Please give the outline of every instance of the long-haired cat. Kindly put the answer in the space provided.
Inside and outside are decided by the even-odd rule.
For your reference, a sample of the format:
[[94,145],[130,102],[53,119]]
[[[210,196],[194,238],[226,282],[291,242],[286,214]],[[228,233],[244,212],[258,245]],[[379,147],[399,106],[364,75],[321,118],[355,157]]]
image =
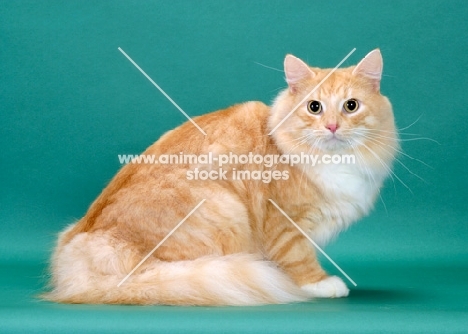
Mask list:
[[[278,206],[314,240],[321,245],[370,211],[390,168],[398,143],[391,104],[379,91],[383,65],[380,50],[373,50],[356,66],[336,70],[314,92],[309,94],[331,70],[310,67],[292,55],[285,56],[284,68],[288,87],[280,93],[271,107],[259,102],[248,102],[193,119],[208,135],[203,135],[192,123],[188,122],[167,133],[145,151],[145,155],[199,155],[211,153],[214,157],[225,155],[318,155],[354,155],[357,163],[325,164],[301,163],[294,165],[278,162],[271,167],[261,164],[232,161],[222,166],[227,175],[216,180],[188,178],[189,171],[218,170],[218,166],[193,162],[173,164],[144,164],[130,163],[124,166],[92,204],[84,217],[61,232],[52,260],[52,291],[44,295],[45,299],[67,303],[149,304],[184,305],[250,305],[301,301],[316,297],[346,297],[350,291],[339,277],[327,275],[318,262],[314,247],[271,201]],[[183,220],[203,200],[205,200],[163,244],[124,282],[117,286],[135,266]],[[278,171],[281,176],[269,180],[231,177],[237,171],[250,172]]]

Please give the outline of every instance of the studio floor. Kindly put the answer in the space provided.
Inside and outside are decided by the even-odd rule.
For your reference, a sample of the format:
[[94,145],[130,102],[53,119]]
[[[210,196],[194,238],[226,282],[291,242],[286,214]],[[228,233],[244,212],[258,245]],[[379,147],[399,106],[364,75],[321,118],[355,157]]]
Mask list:
[[26,263],[2,264],[0,281],[2,296],[0,303],[1,333],[109,333],[130,332],[137,329],[139,333],[347,333],[466,333],[468,328],[468,272],[462,263],[437,263],[425,262],[400,264],[363,262],[359,264],[344,263],[348,271],[358,283],[358,287],[352,288],[349,298],[339,299],[321,299],[305,303],[251,307],[198,307],[83,305],[63,305],[41,301],[34,297],[43,287],[44,266]]

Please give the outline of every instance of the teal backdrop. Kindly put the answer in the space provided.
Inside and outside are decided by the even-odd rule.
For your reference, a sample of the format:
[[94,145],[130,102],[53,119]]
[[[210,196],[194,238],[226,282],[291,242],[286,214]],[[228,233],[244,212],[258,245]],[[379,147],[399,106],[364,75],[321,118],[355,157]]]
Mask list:
[[[468,292],[467,151],[468,3],[464,1],[82,1],[1,1],[0,6],[0,142],[1,153],[0,260],[0,332],[109,332],[128,331],[151,332],[266,332],[357,332],[465,332],[468,327]],[[285,54],[291,53],[318,67],[333,67],[354,48],[358,49],[342,66],[354,65],[372,49],[380,48],[385,62],[382,92],[391,99],[404,150],[395,164],[393,180],[389,178],[373,213],[339,236],[325,251],[358,283],[347,299],[315,301],[301,304],[242,308],[93,306],[85,305],[60,305],[41,301],[34,296],[45,288],[47,264],[57,232],[84,214],[90,204],[120,167],[117,154],[139,154],[162,134],[186,121],[185,117],[117,50],[120,46],[192,117],[248,100],[270,102],[285,85],[282,65]],[[321,261],[331,274],[340,274],[325,259]]]

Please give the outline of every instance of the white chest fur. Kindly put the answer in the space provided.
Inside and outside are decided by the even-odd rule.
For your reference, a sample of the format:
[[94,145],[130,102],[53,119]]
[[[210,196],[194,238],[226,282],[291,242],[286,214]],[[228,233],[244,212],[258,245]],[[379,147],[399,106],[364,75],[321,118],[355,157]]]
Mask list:
[[309,177],[322,191],[323,197],[320,203],[321,221],[316,223],[310,231],[311,237],[319,244],[326,244],[329,240],[356,220],[368,214],[373,206],[376,196],[382,184],[383,178],[381,171],[375,171],[369,168],[365,168],[356,164],[324,164],[313,167],[309,172]]

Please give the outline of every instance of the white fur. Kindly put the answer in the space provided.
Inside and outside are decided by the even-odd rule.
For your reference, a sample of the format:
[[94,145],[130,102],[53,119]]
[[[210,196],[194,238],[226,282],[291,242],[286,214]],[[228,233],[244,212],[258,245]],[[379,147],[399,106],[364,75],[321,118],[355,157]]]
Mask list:
[[339,277],[335,276],[330,276],[316,283],[310,284],[305,285],[301,287],[310,297],[327,298],[336,298],[345,297],[349,295],[349,290],[344,283]]
[[272,263],[250,254],[205,257],[190,261],[167,262],[150,259],[118,288],[117,285],[131,269],[126,264],[138,259],[122,244],[115,245],[116,241],[102,233],[96,232],[92,234],[82,233],[76,236],[56,253],[53,260],[54,278],[54,290],[46,296],[53,300],[64,300],[76,298],[85,303],[105,303],[174,304],[176,300],[181,304],[196,304],[253,305],[272,303],[286,303],[306,300],[308,296]]
[[[325,200],[321,207],[323,222],[310,231],[311,236],[319,245],[324,245],[340,231],[347,228],[349,225],[369,212],[373,206],[374,201],[382,182],[383,176],[380,170],[374,173],[370,167],[364,169],[357,164],[348,165],[348,164],[320,164],[310,169],[309,174],[312,180],[317,183],[326,196]],[[363,171],[369,171],[373,176],[369,175]]]

